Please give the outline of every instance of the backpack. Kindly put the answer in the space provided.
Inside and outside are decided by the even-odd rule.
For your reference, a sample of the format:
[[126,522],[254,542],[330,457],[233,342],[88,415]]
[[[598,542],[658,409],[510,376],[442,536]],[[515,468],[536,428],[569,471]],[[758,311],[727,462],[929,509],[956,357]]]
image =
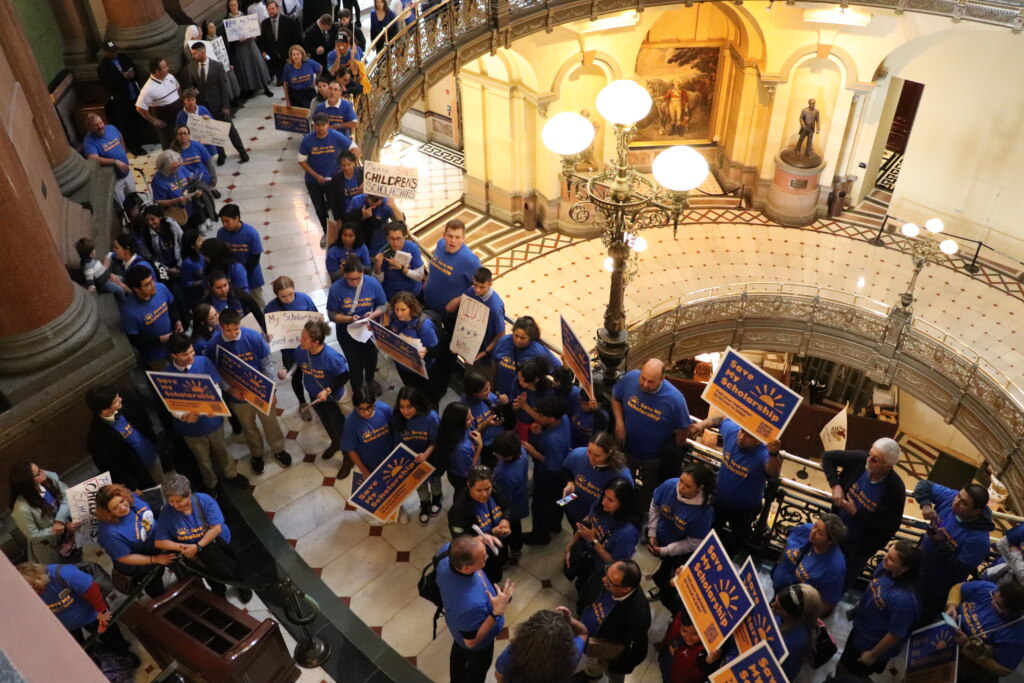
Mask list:
[[818,627],[818,634],[805,656],[806,661],[813,668],[819,668],[831,660],[838,650],[836,642],[828,630],[824,622],[819,619],[817,623]]
[[419,596],[433,603],[436,607],[433,619],[432,640],[436,638],[437,624],[444,611],[444,607],[436,573],[439,562],[450,555],[447,549],[434,556],[430,563],[423,568],[417,586]]

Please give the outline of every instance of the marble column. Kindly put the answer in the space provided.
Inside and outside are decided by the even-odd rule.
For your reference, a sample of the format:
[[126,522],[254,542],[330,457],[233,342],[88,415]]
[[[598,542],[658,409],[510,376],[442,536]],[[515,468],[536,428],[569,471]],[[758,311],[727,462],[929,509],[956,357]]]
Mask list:
[[166,59],[172,73],[179,71],[183,64],[183,50],[184,28],[176,24],[166,12],[160,0],[102,0],[108,22],[106,39],[113,41],[136,62],[137,68],[147,71],[149,59],[156,56]]
[[87,3],[80,0],[49,0],[54,14],[58,19],[58,24],[62,35],[64,60],[67,67],[73,74],[77,81],[93,81],[97,79],[96,70],[98,59],[99,44],[88,9]]
[[10,66],[14,78],[20,86],[31,108],[34,128],[42,144],[63,196],[70,198],[79,203],[88,201],[89,185],[95,163],[86,160],[69,146],[64,130],[20,22],[17,17],[11,0],[0,0],[0,46]]

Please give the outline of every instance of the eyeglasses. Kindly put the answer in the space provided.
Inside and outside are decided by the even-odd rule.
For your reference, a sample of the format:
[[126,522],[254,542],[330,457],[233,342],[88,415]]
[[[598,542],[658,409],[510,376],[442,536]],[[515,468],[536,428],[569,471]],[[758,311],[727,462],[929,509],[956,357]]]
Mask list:
[[612,582],[607,573],[614,564],[615,563],[609,563],[605,565],[603,581],[605,586],[609,588],[613,587],[618,588],[627,587],[623,584],[617,584]]

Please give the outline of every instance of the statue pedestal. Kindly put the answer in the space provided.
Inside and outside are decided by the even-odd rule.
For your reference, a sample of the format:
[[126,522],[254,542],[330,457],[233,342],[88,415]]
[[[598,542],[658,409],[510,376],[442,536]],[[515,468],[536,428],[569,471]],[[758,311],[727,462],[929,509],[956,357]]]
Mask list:
[[819,177],[826,164],[822,158],[816,154],[795,159],[800,165],[789,163],[786,159],[794,154],[795,150],[787,149],[775,157],[776,170],[772,183],[769,187],[764,213],[772,220],[783,225],[796,226],[808,225],[816,219],[819,193]]

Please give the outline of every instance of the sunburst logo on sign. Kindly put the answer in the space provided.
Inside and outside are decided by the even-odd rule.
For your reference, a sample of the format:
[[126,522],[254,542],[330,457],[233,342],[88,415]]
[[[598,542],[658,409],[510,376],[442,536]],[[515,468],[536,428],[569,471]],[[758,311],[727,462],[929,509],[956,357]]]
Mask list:
[[952,641],[946,639],[942,633],[937,633],[932,636],[932,642],[931,647],[933,651],[938,651],[943,650],[952,646]]
[[723,607],[729,611],[738,612],[739,608],[737,604],[739,597],[737,586],[725,580],[719,580],[716,586],[718,598]]
[[204,384],[200,381],[196,380],[189,380],[186,385],[187,390],[192,393],[197,394],[206,394],[206,388]]
[[781,416],[784,410],[784,406],[782,404],[784,397],[781,391],[767,384],[763,384],[755,388],[759,398],[765,405]]
[[401,464],[396,463],[387,469],[386,474],[387,478],[391,479],[396,477],[400,475],[403,469]]

